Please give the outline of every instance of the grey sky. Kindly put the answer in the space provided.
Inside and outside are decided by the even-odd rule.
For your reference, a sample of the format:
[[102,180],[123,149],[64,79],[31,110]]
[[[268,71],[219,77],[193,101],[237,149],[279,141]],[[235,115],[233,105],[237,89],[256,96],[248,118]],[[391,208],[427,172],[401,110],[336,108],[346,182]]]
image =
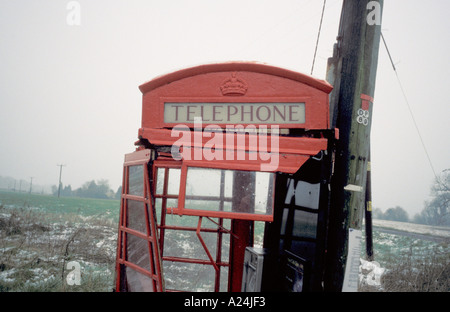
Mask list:
[[[34,176],[33,184],[57,184],[59,173],[58,163],[68,164],[63,170],[63,183],[76,188],[89,180],[108,179],[114,190],[121,184],[123,154],[133,151],[141,118],[141,94],[137,86],[159,75],[198,64],[238,60],[262,62],[310,74],[311,66],[323,1],[316,0],[242,1],[233,0],[145,1],[80,0],[81,26],[67,25],[67,1],[0,0],[0,175],[27,180]],[[450,166],[449,107],[446,94],[450,64],[448,60],[450,20],[446,15],[450,8],[449,1],[385,0],[382,29],[419,128],[437,174]],[[380,49],[371,138],[372,146],[373,206],[385,209],[398,205],[406,209],[411,216],[422,209],[433,180],[433,174],[383,45]],[[328,0],[313,76],[324,79],[327,61],[337,34],[342,0]]]

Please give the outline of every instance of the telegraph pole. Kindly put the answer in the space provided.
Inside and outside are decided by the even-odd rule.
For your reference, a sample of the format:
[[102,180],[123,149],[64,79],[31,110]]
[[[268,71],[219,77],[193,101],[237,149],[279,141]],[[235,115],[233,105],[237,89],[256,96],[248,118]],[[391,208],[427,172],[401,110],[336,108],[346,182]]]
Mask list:
[[342,10],[338,36],[333,55],[328,61],[327,80],[335,86],[330,96],[330,117],[331,125],[339,129],[339,138],[336,148],[335,170],[331,185],[331,201],[325,282],[325,289],[329,291],[357,291],[358,279],[359,253],[350,253],[358,250],[361,237],[363,215],[365,210],[367,174],[367,167],[369,155],[369,143],[377,66],[381,31],[381,19],[383,0],[376,1],[362,0],[344,0]]
[[62,172],[62,167],[66,165],[60,164],[56,165],[60,167],[59,181],[58,192],[58,199],[60,196],[61,180]]
[[33,177],[30,177],[30,187],[29,192],[31,195],[32,189],[32,185]]

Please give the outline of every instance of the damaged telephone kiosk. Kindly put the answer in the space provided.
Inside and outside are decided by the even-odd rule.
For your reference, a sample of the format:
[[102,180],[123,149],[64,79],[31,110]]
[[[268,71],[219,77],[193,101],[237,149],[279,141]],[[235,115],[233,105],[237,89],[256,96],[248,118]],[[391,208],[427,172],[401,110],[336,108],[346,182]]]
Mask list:
[[139,130],[136,151],[125,155],[119,224],[116,266],[116,291],[231,291],[322,291],[324,281],[330,202],[330,183],[337,130],[330,129],[329,102],[330,84],[303,74],[276,67],[254,63],[236,62],[205,65],[185,69],[155,78],[139,87],[143,95],[142,124]]

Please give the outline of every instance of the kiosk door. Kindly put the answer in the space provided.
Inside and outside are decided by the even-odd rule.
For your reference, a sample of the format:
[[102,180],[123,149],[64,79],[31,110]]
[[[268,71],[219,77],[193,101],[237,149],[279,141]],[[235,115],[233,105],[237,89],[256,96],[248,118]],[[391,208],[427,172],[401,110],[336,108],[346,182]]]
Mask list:
[[147,291],[152,292],[163,291],[164,287],[162,277],[160,252],[154,204],[151,194],[149,174],[149,170],[150,150],[144,150],[135,153],[126,155],[123,171],[123,183],[121,201],[121,211],[119,223],[118,250],[117,250],[116,273],[121,277],[117,279],[116,289],[120,291]]

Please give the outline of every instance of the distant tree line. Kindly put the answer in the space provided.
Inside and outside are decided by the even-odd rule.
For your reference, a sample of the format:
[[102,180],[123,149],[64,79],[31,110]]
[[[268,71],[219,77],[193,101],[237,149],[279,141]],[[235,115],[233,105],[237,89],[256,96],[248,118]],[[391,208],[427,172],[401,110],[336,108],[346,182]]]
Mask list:
[[421,212],[417,214],[411,219],[409,217],[407,212],[402,208],[398,206],[394,208],[390,208],[383,212],[378,208],[373,209],[372,216],[377,219],[406,222],[410,222],[434,226],[450,226],[450,169],[442,171],[441,175],[436,178],[431,188],[431,200],[426,202]]
[[398,206],[394,207],[396,208],[391,208],[387,209],[384,213],[382,210],[378,208],[373,209],[372,216],[376,219],[395,221],[406,222],[410,221],[409,218],[408,213],[402,208]]
[[[81,187],[73,190],[71,185],[61,186],[59,192],[61,197],[83,197],[87,198],[110,199],[120,199],[121,193],[121,187],[115,192],[111,189],[107,180],[102,179],[97,181],[93,180],[85,182]],[[52,192],[54,196],[58,196],[58,188],[55,184],[52,187]]]
[[[431,187],[431,200],[426,202],[422,211],[411,219],[405,209],[398,206],[388,209],[384,212],[378,208],[373,209],[373,218],[378,219],[405,222],[412,222],[422,224],[437,226],[450,226],[450,169],[446,169],[436,179]],[[97,181],[94,180],[86,182],[78,189],[72,190],[71,184],[66,186],[61,185],[60,196],[68,197],[72,196],[93,198],[114,199],[120,199],[121,195],[121,186],[115,192],[111,189],[107,180],[102,179]],[[52,192],[56,197],[58,194],[58,186],[52,185]]]

